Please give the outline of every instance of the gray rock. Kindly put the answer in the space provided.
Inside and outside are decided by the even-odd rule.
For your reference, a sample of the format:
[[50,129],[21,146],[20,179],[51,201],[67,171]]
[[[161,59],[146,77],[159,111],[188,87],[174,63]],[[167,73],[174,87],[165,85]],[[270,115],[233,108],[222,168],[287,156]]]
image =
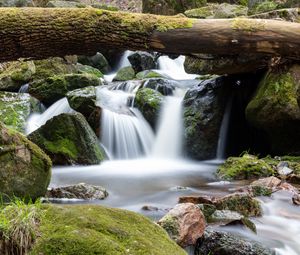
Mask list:
[[137,51],[129,56],[128,59],[135,72],[136,73],[147,70],[156,69],[157,65],[155,58],[152,54],[145,52]]

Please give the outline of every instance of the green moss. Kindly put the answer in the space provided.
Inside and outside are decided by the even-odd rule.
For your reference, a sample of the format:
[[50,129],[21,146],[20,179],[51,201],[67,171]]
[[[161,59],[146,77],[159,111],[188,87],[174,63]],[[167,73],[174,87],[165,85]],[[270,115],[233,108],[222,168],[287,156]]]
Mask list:
[[225,163],[220,166],[217,171],[217,174],[220,178],[229,180],[236,179],[234,180],[241,179],[250,179],[260,177],[264,177],[273,175],[274,171],[272,167],[263,160],[259,159],[255,156],[246,154],[241,157],[231,157],[226,160]]
[[90,74],[95,76],[99,78],[103,78],[103,74],[102,73],[99,69],[86,65],[79,65],[78,68],[78,72],[82,74]]
[[172,254],[177,255],[186,253],[172,241],[168,237],[164,230],[146,218],[135,213],[123,210],[90,205],[62,206],[47,205],[43,207],[44,213],[41,219],[40,230],[40,236],[32,250],[30,255],[47,254],[68,254],[85,255],[100,254],[104,255],[133,254],[140,255],[144,254],[163,255]]
[[272,192],[272,189],[268,188],[269,187],[257,186],[251,186],[253,195],[256,196],[271,196]]
[[253,7],[249,12],[251,14],[256,14],[268,12],[277,9],[279,7],[278,3],[275,2],[275,1],[265,0],[267,1],[260,2]]
[[74,142],[68,139],[64,138],[62,138],[62,139],[54,141],[45,141],[44,144],[47,151],[51,151],[53,153],[60,154],[64,154],[71,158],[71,159],[76,160],[78,157],[78,151]]
[[231,25],[234,30],[240,30],[248,32],[251,32],[264,31],[265,27],[264,23],[262,21],[252,20],[240,18],[235,18],[234,20],[233,18]]
[[144,70],[146,71],[142,71],[136,74],[136,78],[141,80],[144,79],[158,78],[162,78],[164,77],[160,74],[154,71],[150,70]]
[[124,81],[133,80],[135,77],[135,73],[134,69],[130,66],[126,66],[128,67],[125,67],[119,70],[113,80],[116,81]]
[[166,230],[169,235],[171,239],[176,241],[176,239],[180,233],[179,232],[179,224],[177,218],[170,215],[166,215],[163,219],[160,224],[162,228]]

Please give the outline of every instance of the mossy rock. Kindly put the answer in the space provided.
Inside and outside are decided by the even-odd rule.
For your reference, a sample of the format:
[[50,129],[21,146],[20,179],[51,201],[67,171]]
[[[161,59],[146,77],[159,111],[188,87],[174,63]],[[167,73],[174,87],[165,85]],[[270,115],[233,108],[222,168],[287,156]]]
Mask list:
[[142,255],[146,254],[159,255],[184,255],[186,253],[170,239],[165,231],[145,217],[129,211],[109,208],[101,206],[91,205],[44,205],[39,229],[40,233],[35,243],[30,255],[50,254],[63,254],[90,255],[94,254],[109,255],[122,255],[127,254]]
[[0,122],[0,193],[4,200],[8,200],[16,197],[30,199],[34,200],[45,195],[51,176],[51,160],[39,147],[30,141],[24,136],[18,132],[8,128]]
[[151,70],[144,70],[146,71],[142,71],[136,74],[136,78],[140,80],[146,79],[159,78],[166,78],[163,75]]
[[160,108],[162,104],[163,100],[163,95],[159,92],[149,88],[140,88],[136,94],[136,96],[134,102],[134,106],[138,108],[141,112],[146,120],[148,121],[150,125],[154,128],[156,127],[156,123],[158,119],[159,115]]
[[287,67],[282,67],[273,71],[269,71],[261,82],[254,96],[247,106],[246,111],[246,117],[249,123],[255,127],[265,132],[268,136],[272,148],[272,152],[281,155],[285,155],[289,154],[294,155],[300,155],[300,109],[299,105],[300,99],[300,65],[294,65]]
[[249,14],[256,14],[263,13],[271,11],[278,9],[280,9],[280,5],[275,1],[271,0],[265,0],[267,1],[259,2],[252,7],[249,11]]
[[249,9],[245,6],[241,5],[230,4],[226,3],[221,3],[223,4],[209,4],[206,6],[200,8],[189,10],[184,13],[187,17],[192,18],[196,18],[200,19],[211,18],[217,19],[228,18],[233,18],[241,16],[246,16]]
[[60,165],[77,164],[91,165],[92,164],[99,164],[104,159],[106,154],[100,145],[100,143],[95,134],[81,113],[73,113],[71,114],[63,114],[56,116],[48,121],[41,127],[29,135],[28,138],[42,148],[51,158],[54,164]]
[[220,165],[217,171],[217,175],[222,179],[230,180],[234,179],[235,180],[252,179],[262,177],[267,177],[272,175],[275,173],[272,167],[262,159],[258,159],[256,156],[245,154],[241,157],[231,157],[226,160],[224,164]]
[[93,74],[83,73],[85,74],[72,74],[58,75],[52,76],[42,80],[38,80],[30,83],[29,89],[29,93],[44,103],[48,105],[52,104],[58,100],[64,97],[68,91],[71,91],[76,89],[83,88],[89,86],[97,86],[101,84],[101,82],[97,76]]
[[52,0],[54,1],[49,1],[46,7],[53,8],[84,8],[88,6],[86,4],[74,1],[66,1],[56,0]]
[[34,110],[38,108],[38,101],[30,96],[29,94],[25,93],[0,92],[0,110],[1,120],[5,125],[16,130],[20,132],[24,132],[26,125],[26,121],[29,116]]
[[75,67],[77,67],[78,73],[83,74],[91,74],[97,76],[98,78],[102,78],[104,77],[101,71],[96,68],[93,67],[88,65],[83,65],[79,64]]
[[31,61],[17,61],[13,62],[5,63],[4,68],[0,69],[0,90],[7,91],[17,92],[20,88],[23,85],[29,81],[32,77],[35,74],[36,70],[34,63]]
[[78,56],[78,62],[84,65],[87,65],[93,67],[97,69],[103,73],[106,74],[111,70],[111,68],[107,60],[103,54],[98,52],[98,53],[93,56]]
[[135,77],[135,73],[134,69],[130,66],[126,66],[128,67],[125,67],[119,70],[113,80],[114,81],[124,81],[133,80]]

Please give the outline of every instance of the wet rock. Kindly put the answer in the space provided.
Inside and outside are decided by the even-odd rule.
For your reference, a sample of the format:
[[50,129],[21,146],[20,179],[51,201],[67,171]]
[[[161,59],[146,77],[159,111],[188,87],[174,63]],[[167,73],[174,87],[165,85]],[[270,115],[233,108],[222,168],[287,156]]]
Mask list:
[[179,197],[179,203],[185,203],[202,204],[214,204],[216,199],[215,197],[203,195],[204,196],[187,196]]
[[12,199],[16,197],[30,199],[34,200],[45,195],[51,176],[51,160],[39,147],[31,142],[18,132],[6,127],[0,122],[0,194],[5,201],[10,198]]
[[135,52],[129,56],[128,55],[128,59],[131,65],[135,72],[136,73],[147,70],[156,69],[157,65],[155,59],[155,57],[151,54],[147,52],[144,52],[139,51]]
[[0,90],[4,91],[8,91],[17,92],[23,84],[24,84],[28,83],[33,76],[34,73],[35,75],[36,69],[35,64],[31,61],[16,61],[14,62],[9,62],[4,65],[4,66],[5,67],[0,69]]
[[85,165],[98,164],[104,159],[106,155],[95,134],[81,113],[74,113],[72,114],[61,114],[47,121],[46,124],[42,126],[28,136],[29,139],[41,147],[51,158],[54,164],[60,165],[81,164]]
[[96,68],[86,65],[78,64],[76,66],[78,73],[85,74],[91,74],[97,76],[98,78],[102,78],[104,77],[101,71]]
[[292,198],[293,204],[300,206],[300,194],[294,194]]
[[165,76],[161,74],[151,70],[146,70],[141,72],[140,72],[136,74],[136,78],[141,80],[145,79],[158,78],[166,78],[168,77],[163,77]]
[[286,176],[291,174],[292,172],[293,174],[293,170],[286,166],[282,167],[281,167],[277,169],[277,172],[281,175],[282,175]]
[[90,86],[85,88],[81,89],[74,90],[66,94],[70,107],[76,111],[79,112],[84,115],[86,119],[94,131],[97,135],[100,133],[100,123],[101,109],[96,104],[96,87],[92,86]]
[[222,120],[227,96],[226,98],[227,92],[225,82],[225,78],[219,77],[220,78],[202,81],[196,86],[188,90],[183,101],[184,131],[185,140],[186,144],[185,149],[187,156],[199,160],[214,158],[216,154],[218,140],[220,127]]
[[281,67],[273,71],[269,71],[259,85],[255,95],[249,103],[246,109],[246,117],[249,123],[255,127],[265,132],[268,136],[272,148],[272,152],[283,155],[288,154],[295,155],[299,155],[300,139],[300,109],[298,103],[300,99],[299,89],[300,85],[299,74],[300,76],[300,65],[296,65]]
[[75,199],[96,200],[100,200],[104,199],[108,196],[108,192],[103,187],[99,186],[91,185],[83,183],[79,183],[79,184],[61,187],[53,188],[49,190],[48,191],[46,195],[47,198],[62,198]]
[[287,181],[294,184],[300,184],[300,175],[293,174],[289,176],[288,175]]
[[157,211],[160,209],[158,207],[147,205],[146,205],[141,208],[141,209],[145,211]]
[[101,82],[97,76],[90,74],[68,74],[64,75],[60,75],[52,76],[42,80],[38,80],[30,83],[29,89],[29,93],[44,103],[50,105],[62,98],[70,91],[77,89],[86,87],[91,86],[97,86],[101,84]]
[[257,242],[248,240],[244,238],[231,233],[228,233],[220,231],[207,230],[204,234],[203,238],[200,239],[197,244],[195,254],[200,255],[214,254],[231,255],[274,255],[274,252]]
[[26,121],[30,114],[34,111],[38,111],[38,106],[39,102],[28,94],[23,93],[0,92],[0,111],[1,121],[6,125],[20,132],[24,132],[26,125]]
[[150,88],[159,92],[163,95],[165,96],[172,95],[176,87],[176,85],[178,85],[177,81],[170,80],[166,79],[158,78],[152,78],[146,81],[145,82],[143,86],[146,88]]
[[231,157],[226,160],[224,164],[220,165],[217,171],[217,175],[222,179],[225,179],[229,180],[233,179],[235,180],[252,179],[260,177],[270,176],[274,174],[274,169],[267,163],[263,159],[259,159],[255,156],[247,154],[245,154],[241,157]]
[[288,191],[294,194],[298,194],[299,192],[299,190],[297,188],[290,184],[286,182],[282,182],[278,187],[279,190],[283,190]]
[[182,247],[186,247],[191,245],[195,245],[197,240],[203,235],[205,228],[206,224],[205,219],[200,209],[196,205],[189,203],[182,204],[178,204],[163,217],[158,223],[161,226],[167,231],[170,237],[174,240]]
[[78,56],[78,62],[84,65],[90,66],[96,68],[102,72],[102,73],[107,74],[111,69],[111,68],[106,58],[103,54],[98,52],[93,56]]
[[197,204],[198,208],[201,210],[204,215],[207,222],[209,222],[211,215],[216,211],[216,207],[212,204]]
[[264,178],[254,181],[250,184],[250,186],[255,187],[255,186],[259,186],[271,189],[272,193],[273,192],[277,190],[278,190],[278,186],[280,185],[281,181],[279,178],[272,176],[270,177]]
[[118,71],[116,75],[113,79],[113,81],[124,81],[133,80],[135,77],[135,73],[134,69],[130,66],[126,66],[128,67],[124,67]]
[[141,88],[137,91],[136,96],[134,102],[134,106],[138,108],[141,112],[146,120],[148,121],[152,128],[155,128],[159,115],[160,110],[163,100],[163,95],[159,92],[152,89],[146,88]]

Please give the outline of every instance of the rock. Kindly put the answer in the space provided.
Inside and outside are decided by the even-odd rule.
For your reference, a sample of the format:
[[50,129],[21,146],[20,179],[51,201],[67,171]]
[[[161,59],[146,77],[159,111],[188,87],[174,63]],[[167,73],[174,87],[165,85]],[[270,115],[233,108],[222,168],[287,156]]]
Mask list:
[[0,0],[0,7],[26,7],[30,6],[31,1],[27,0]]
[[292,198],[293,204],[294,204],[299,206],[300,204],[300,195],[298,194],[294,194]]
[[141,80],[145,79],[158,78],[166,78],[163,75],[151,70],[147,70],[140,72],[136,74],[136,78]]
[[268,136],[272,149],[272,153],[277,153],[282,155],[286,154],[299,155],[300,141],[300,109],[298,103],[300,99],[299,88],[300,90],[300,82],[299,78],[300,72],[300,65],[293,65],[289,67],[282,67],[277,70],[269,71],[261,82],[254,96],[246,108],[246,117],[249,123],[255,127],[265,132]]
[[0,90],[7,91],[17,92],[23,84],[26,84],[31,79],[33,75],[36,71],[36,67],[32,61],[16,61],[14,62],[8,62],[0,71]]
[[79,89],[71,91],[66,94],[70,107],[76,111],[79,112],[84,115],[86,119],[94,131],[97,135],[100,133],[100,123],[101,109],[96,104],[96,87],[92,86],[91,86],[80,89]]
[[260,216],[262,215],[262,211],[259,203],[256,199],[252,198],[249,194],[245,193],[233,193],[217,199],[215,203],[216,208],[219,210],[229,210],[238,212],[247,217],[256,216]]
[[128,55],[128,59],[131,65],[135,72],[136,73],[147,70],[156,69],[157,65],[156,60],[155,62],[155,57],[151,54],[147,52],[144,52],[138,51],[136,52],[135,52],[129,56]]
[[287,167],[284,167],[280,169],[279,168],[278,172],[281,176],[282,175],[286,176],[291,174],[292,172],[293,174],[293,170]]
[[78,113],[74,113],[72,114],[61,114],[52,118],[44,125],[29,135],[28,138],[42,148],[51,158],[54,164],[60,165],[81,164],[87,165],[98,164],[105,158],[105,152],[101,147],[99,141],[82,114]]
[[270,177],[264,178],[254,181],[249,185],[252,187],[258,187],[256,186],[264,187],[269,189],[273,192],[274,192],[278,190],[278,186],[280,185],[281,181],[279,178],[272,176]]
[[252,240],[248,240],[244,238],[231,233],[228,233],[220,231],[207,230],[204,234],[203,238],[199,240],[198,245],[197,243],[195,254],[202,255],[212,254],[233,255],[275,255],[271,250],[265,247],[261,244]]
[[294,184],[300,184],[300,175],[292,174],[291,175],[287,177],[287,181]]
[[208,196],[204,195],[200,196],[187,196],[179,197],[179,203],[185,203],[202,204],[214,204],[215,202],[215,197]]
[[67,1],[55,0],[51,0],[53,1],[49,1],[46,7],[51,8],[82,8],[87,7],[87,5],[83,3],[74,1]]
[[152,127],[153,128],[155,128],[158,119],[161,106],[163,101],[163,97],[162,94],[157,91],[147,88],[141,88],[137,91],[136,96],[134,102],[134,106],[136,107],[140,110],[144,117],[149,123]]
[[68,91],[72,91],[73,90],[90,86],[97,86],[101,84],[100,80],[97,76],[90,74],[68,74],[64,75],[51,76],[43,80],[38,80],[30,83],[29,89],[29,93],[44,103],[50,105],[62,98],[66,95]]
[[187,91],[183,101],[183,118],[185,129],[184,128],[185,144],[185,151],[188,156],[194,159],[201,160],[215,158],[216,154],[220,127],[222,121],[224,109],[226,104],[227,92],[226,87],[225,78],[221,77],[219,78],[202,81],[197,85]]
[[101,200],[107,197],[108,196],[108,192],[103,187],[99,186],[91,185],[83,183],[78,183],[80,184],[61,187],[53,188],[49,190],[48,191],[46,195],[47,198],[55,198],[53,199],[60,198],[76,199],[95,200]]
[[195,245],[198,239],[203,235],[205,228],[206,224],[205,219],[200,209],[196,205],[189,203],[182,204],[178,204],[163,217],[158,223],[161,226],[167,231],[170,237],[174,240],[182,247],[186,247],[191,245]]
[[247,16],[248,9],[246,6],[233,4],[224,3],[220,4],[214,3],[210,3],[203,7],[195,9],[185,11],[184,13],[187,17],[192,18],[202,19],[209,18],[217,19],[228,18],[234,18],[240,16]]
[[282,182],[278,187],[278,189],[288,191],[292,193],[293,194],[298,194],[299,192],[299,190],[297,188],[290,184],[285,182]]
[[145,211],[157,211],[160,209],[157,207],[146,205],[141,208],[141,209]]
[[249,18],[266,19],[270,19],[283,20],[291,22],[300,22],[300,15],[298,9],[299,8],[290,8],[288,9],[282,9],[271,11],[264,13],[256,14],[249,17]]
[[45,195],[51,176],[51,161],[47,155],[36,145],[31,142],[18,132],[6,127],[0,122],[0,193],[5,202],[9,198],[13,199],[15,197],[30,199],[34,200]]
[[113,81],[124,81],[133,80],[135,77],[135,73],[134,69],[130,66],[126,66],[128,67],[125,67],[119,70],[116,75],[113,79]]
[[34,110],[38,110],[38,101],[30,96],[29,94],[23,93],[0,92],[0,111],[1,121],[7,126],[16,130],[20,132],[24,132],[26,125],[26,121],[29,116]]
[[98,78],[102,78],[104,77],[101,71],[96,68],[92,67],[87,65],[77,64],[76,68],[77,68],[78,73],[85,74],[91,74],[97,76]]
[[273,175],[274,171],[272,167],[263,160],[259,159],[255,156],[247,154],[245,154],[241,157],[231,157],[226,160],[224,164],[220,165],[217,171],[217,175],[222,179],[231,180],[231,179],[238,180],[249,179],[253,179],[259,177],[265,177]]
[[159,92],[164,96],[173,95],[173,92],[178,84],[178,82],[177,81],[160,78],[152,78],[147,80],[146,80],[143,86],[146,88],[150,88]]
[[107,74],[111,69],[111,68],[107,60],[103,54],[98,52],[98,53],[93,56],[79,56],[78,58],[78,62],[84,65],[87,65],[96,68],[102,72],[102,73]]
[[46,252],[49,254],[82,254],[86,255],[103,254],[110,254],[117,255],[132,254],[139,255],[148,254],[150,250],[152,255],[167,255],[171,254],[182,255],[187,254],[169,238],[165,231],[145,217],[136,213],[124,210],[88,204],[90,205],[43,205],[39,227],[39,234],[35,234],[37,239],[29,253],[36,254],[42,254]]
[[207,204],[203,203],[205,204],[197,204],[197,207],[201,210],[204,215],[207,222],[209,222],[211,215],[216,211],[216,207],[212,204]]
[[194,1],[186,0],[178,0],[172,1],[158,0],[154,0],[150,1],[148,0],[143,0],[143,5],[142,10],[143,8],[143,13],[149,13],[163,15],[175,15],[173,14],[183,13],[185,10],[190,9],[201,7],[205,5],[206,4],[206,0],[192,0]]

